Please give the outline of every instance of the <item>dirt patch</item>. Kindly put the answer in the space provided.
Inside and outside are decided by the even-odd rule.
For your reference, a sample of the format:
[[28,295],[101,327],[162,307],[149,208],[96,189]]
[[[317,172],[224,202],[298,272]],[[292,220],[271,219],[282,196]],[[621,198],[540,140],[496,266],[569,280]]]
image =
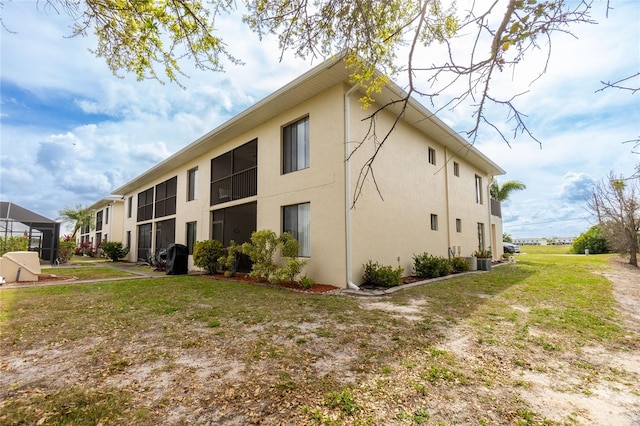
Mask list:
[[[489,352],[481,353],[482,348],[471,337],[470,328],[464,323],[449,330],[442,348],[455,354],[478,368],[482,368],[486,359],[492,359],[492,364],[500,364],[503,360],[504,371],[519,388],[518,397],[526,401],[530,406],[550,420],[563,424],[569,420],[573,423],[595,425],[640,425],[640,350],[621,349],[598,347],[584,347],[574,353],[554,354],[551,358],[547,351],[531,346],[527,348],[527,362],[520,360],[517,353],[506,346],[495,347]],[[640,270],[624,263],[622,259],[611,259],[611,269],[600,273],[612,282],[620,326],[629,332],[628,338],[640,334]],[[529,336],[539,337],[540,331],[530,327]],[[517,311],[528,312],[528,308],[513,306]]]
[[[532,344],[523,349],[504,341],[491,346],[479,342],[476,325],[457,318],[435,318],[429,310],[429,299],[405,299],[401,305],[386,299],[357,297],[349,310],[321,311],[272,322],[267,320],[256,323],[248,313],[259,308],[260,303],[248,304],[246,318],[243,312],[225,324],[199,322],[187,313],[183,316],[161,304],[158,308],[163,313],[141,330],[129,331],[129,324],[114,323],[111,331],[95,337],[64,341],[13,350],[8,344],[0,352],[0,413],[4,401],[32,401],[30,394],[51,394],[60,388],[79,387],[130,390],[136,409],[148,410],[149,420],[141,424],[259,424],[268,425],[293,424],[340,424],[366,424],[367,418],[386,419],[385,425],[428,424],[511,424],[522,423],[529,410],[559,424],[632,426],[640,424],[640,348],[590,346],[574,351],[549,352]],[[616,260],[604,274],[612,283],[619,315],[615,318],[632,337],[640,328],[640,272]],[[295,301],[297,311],[301,311],[317,297],[305,297]],[[203,313],[210,302],[210,311],[226,301],[211,299],[198,308]],[[336,292],[336,287],[316,284],[311,292]],[[368,321],[352,322],[351,313],[364,310]],[[484,301],[501,300],[501,295],[477,294]],[[528,315],[530,308],[515,305],[513,310]],[[271,285],[236,276],[235,281],[246,281],[258,285]],[[56,324],[43,324],[43,338]],[[527,330],[532,339],[541,337],[538,329]],[[415,339],[420,344],[402,345],[408,339]],[[327,403],[328,391],[333,391],[335,398]],[[376,364],[378,355],[389,364]],[[542,424],[537,417],[527,424]],[[339,392],[347,387],[351,393]],[[117,309],[130,309],[126,304]]]

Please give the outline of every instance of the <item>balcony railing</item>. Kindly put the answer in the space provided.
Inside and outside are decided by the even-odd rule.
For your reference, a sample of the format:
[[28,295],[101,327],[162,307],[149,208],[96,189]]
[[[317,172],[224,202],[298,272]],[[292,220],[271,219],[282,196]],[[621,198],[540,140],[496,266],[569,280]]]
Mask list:
[[501,204],[498,200],[490,199],[491,205],[491,213],[493,216],[502,217],[501,212]]
[[214,205],[253,196],[257,194],[257,166],[218,180],[211,183],[210,205]]

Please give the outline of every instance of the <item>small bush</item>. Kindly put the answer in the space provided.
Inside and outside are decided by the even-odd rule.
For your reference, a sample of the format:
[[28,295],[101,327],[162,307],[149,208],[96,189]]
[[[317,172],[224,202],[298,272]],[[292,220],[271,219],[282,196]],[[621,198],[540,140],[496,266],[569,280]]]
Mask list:
[[269,278],[271,282],[288,282],[293,283],[296,276],[300,273],[302,269],[306,264],[307,260],[292,257],[290,258],[286,258],[285,266],[283,267],[276,268],[273,275]]
[[221,242],[217,240],[207,240],[203,241],[199,241],[194,244],[193,257],[193,261],[195,266],[205,269],[208,273],[213,274],[217,272],[218,268],[218,260],[225,254],[223,246]]
[[226,251],[218,260],[218,264],[224,269],[224,273],[225,277],[235,276],[239,256],[242,252],[241,245],[236,244],[234,240],[231,240],[229,246],[225,249]]
[[452,265],[449,259],[442,257],[437,257],[430,255],[427,252],[419,255],[414,255],[414,274],[419,277],[424,278],[435,278],[449,275],[452,271]]
[[370,260],[367,264],[363,265],[364,272],[363,277],[364,282],[366,285],[386,287],[392,287],[402,284],[402,276],[404,269],[399,266],[395,269],[390,266],[380,266],[377,262],[373,262]]
[[70,235],[65,235],[60,239],[58,253],[58,259],[60,264],[67,263],[72,257],[75,253],[76,244],[72,239]]
[[454,273],[459,273],[466,272],[470,270],[470,266],[468,262],[463,258],[459,257],[454,257],[449,259],[451,267],[451,272]]
[[[251,242],[245,242],[242,246],[242,252],[250,257],[253,263],[250,275],[273,283],[282,282],[294,282],[295,278],[306,264],[307,260],[298,259],[299,243],[291,234],[285,232],[279,238],[272,230],[262,230],[252,233]],[[280,249],[285,265],[281,268],[275,264],[273,258],[277,249]]]
[[8,252],[21,251],[28,251],[29,247],[29,240],[26,234],[23,236],[16,236],[0,237],[0,256],[1,256]]
[[260,230],[252,233],[250,242],[246,242],[242,244],[242,252],[248,256],[253,263],[250,275],[257,278],[268,280],[274,272],[276,268],[273,258],[279,242],[277,235],[272,230]]
[[307,277],[307,275],[304,275],[300,280],[300,286],[305,289],[309,289],[313,287],[315,284],[315,282],[313,278]]
[[113,261],[113,262],[117,262],[122,259],[126,257],[129,252],[129,248],[123,246],[122,242],[107,241],[103,241],[100,247],[107,257]]

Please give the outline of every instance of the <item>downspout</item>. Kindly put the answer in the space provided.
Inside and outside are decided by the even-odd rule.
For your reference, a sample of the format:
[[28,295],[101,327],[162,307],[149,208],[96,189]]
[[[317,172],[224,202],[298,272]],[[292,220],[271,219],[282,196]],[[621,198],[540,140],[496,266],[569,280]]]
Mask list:
[[347,288],[352,289],[359,290],[359,287],[353,283],[352,276],[352,263],[351,248],[352,244],[351,225],[351,201],[350,170],[350,154],[349,150],[350,138],[350,117],[349,96],[359,87],[355,84],[344,94],[344,146],[345,158],[344,162],[345,166],[345,239],[346,261],[346,270]]
[[[450,192],[448,173],[448,163],[449,165],[448,150],[445,146],[444,151],[445,158],[444,159],[445,185],[446,220],[447,234],[447,240],[448,254],[450,255],[452,250],[451,241],[452,240],[451,233],[451,226],[450,203],[449,191]],[[455,247],[453,250],[453,257],[455,257]]]
[[[491,251],[491,255],[492,261],[496,254],[496,250],[494,242],[492,225],[491,214],[491,193],[490,191],[491,183],[488,182],[486,192],[487,197],[488,219],[488,227],[489,239]],[[494,177],[492,175],[490,180],[488,179],[489,182],[492,182]]]

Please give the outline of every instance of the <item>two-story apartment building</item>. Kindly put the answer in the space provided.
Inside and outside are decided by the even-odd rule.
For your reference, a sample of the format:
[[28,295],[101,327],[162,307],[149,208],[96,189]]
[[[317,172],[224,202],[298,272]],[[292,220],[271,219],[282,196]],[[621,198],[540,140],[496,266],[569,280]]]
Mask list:
[[123,235],[124,209],[124,199],[120,196],[105,197],[86,208],[92,213],[92,226],[88,226],[82,227],[76,237],[78,245],[89,243],[90,247],[97,252],[99,251],[99,244],[103,241],[119,241],[125,243],[122,239]]
[[318,282],[345,287],[361,283],[362,265],[371,260],[387,265],[404,267],[407,274],[411,272],[414,253],[470,256],[475,250],[496,248],[494,257],[501,255],[502,222],[500,216],[492,215],[488,187],[494,176],[505,173],[502,169],[447,126],[414,99],[410,100],[399,122],[394,123],[398,109],[391,108],[378,114],[375,120],[375,131],[380,138],[394,125],[394,130],[377,155],[373,167],[375,182],[368,175],[362,187],[356,185],[366,163],[376,148],[368,118],[379,106],[406,96],[399,87],[391,83],[374,96],[377,104],[365,110],[360,103],[361,91],[349,84],[349,73],[341,59],[337,58],[323,63],[184,148],[113,192],[124,200],[122,239],[131,249],[129,260],[146,259],[148,255],[173,243],[186,244],[191,252],[194,242],[209,239],[241,243],[249,239],[253,231],[264,229],[292,233],[300,242],[300,256],[309,258],[304,272]]

